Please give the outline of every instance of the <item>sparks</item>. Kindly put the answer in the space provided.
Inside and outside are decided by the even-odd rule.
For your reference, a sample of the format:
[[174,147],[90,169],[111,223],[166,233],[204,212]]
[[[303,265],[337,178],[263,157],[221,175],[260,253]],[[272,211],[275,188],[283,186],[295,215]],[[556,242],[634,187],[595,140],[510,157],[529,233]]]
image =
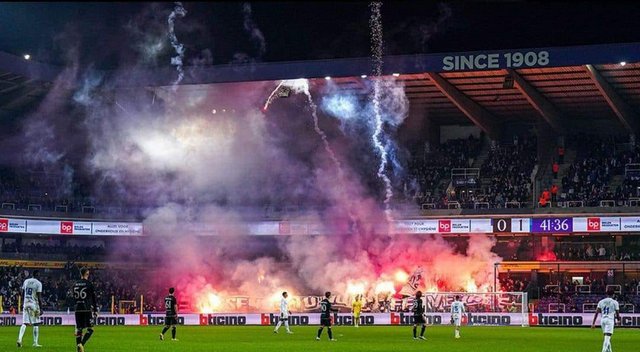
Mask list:
[[385,196],[384,203],[386,219],[391,224],[392,218],[390,203],[393,193],[391,182],[386,173],[388,159],[386,150],[380,138],[383,131],[383,125],[381,108],[380,103],[382,90],[381,83],[382,68],[383,62],[382,57],[383,39],[382,34],[381,11],[382,2],[371,2],[370,7],[372,12],[370,20],[372,48],[373,72],[377,79],[374,80],[373,109],[375,120],[375,130],[372,137],[373,143],[380,157],[380,163],[378,168],[377,175],[383,181],[385,188]]
[[169,37],[171,44],[175,50],[177,55],[171,58],[171,65],[175,66],[178,73],[178,78],[174,81],[173,85],[175,90],[184,77],[183,62],[184,54],[185,52],[184,45],[179,42],[175,33],[175,23],[176,17],[185,17],[187,12],[184,8],[181,2],[175,2],[174,5],[175,5],[174,9],[169,16],[168,20],[169,32]]

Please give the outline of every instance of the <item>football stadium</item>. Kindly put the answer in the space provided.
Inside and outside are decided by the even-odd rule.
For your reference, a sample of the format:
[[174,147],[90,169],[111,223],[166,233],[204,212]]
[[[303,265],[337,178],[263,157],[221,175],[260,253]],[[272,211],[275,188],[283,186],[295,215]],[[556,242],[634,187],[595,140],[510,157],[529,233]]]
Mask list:
[[[640,147],[635,139],[640,127],[640,40],[503,48],[406,53],[385,42],[394,33],[392,3],[362,3],[363,14],[348,20],[365,30],[367,55],[355,56],[336,51],[323,58],[261,60],[272,38],[260,29],[260,9],[249,3],[226,3],[238,16],[228,16],[258,53],[223,63],[194,52],[200,31],[210,3],[139,3],[138,12],[103,12],[107,24],[115,13],[131,38],[120,38],[131,53],[115,65],[94,63],[74,40],[91,37],[101,30],[69,25],[63,36],[45,36],[62,46],[58,59],[34,47],[27,53],[12,49],[7,31],[0,39],[0,351],[37,349],[53,351],[636,351],[640,338]],[[440,16],[424,27],[433,32],[454,30],[442,24],[453,19],[464,4],[434,3]],[[0,4],[7,29],[32,15],[19,4]],[[110,43],[90,40],[90,51],[109,58]],[[47,4],[53,18],[81,5]],[[302,11],[308,4],[279,5]],[[243,45],[227,37],[225,46]],[[97,5],[96,19],[107,4]],[[524,4],[538,10],[545,4]]]

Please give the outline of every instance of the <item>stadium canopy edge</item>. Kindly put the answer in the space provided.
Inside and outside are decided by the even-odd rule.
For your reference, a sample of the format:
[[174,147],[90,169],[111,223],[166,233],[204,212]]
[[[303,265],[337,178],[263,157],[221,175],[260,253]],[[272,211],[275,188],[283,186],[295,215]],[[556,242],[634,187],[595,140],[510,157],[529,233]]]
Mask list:
[[[398,74],[402,75],[435,72],[439,73],[510,69],[557,67],[592,64],[591,65],[640,62],[640,43],[619,43],[561,47],[534,48],[462,52],[388,56],[384,57],[383,75]],[[303,78],[346,77],[353,77],[370,74],[371,62],[369,57],[351,58],[282,62],[185,67],[185,78],[181,84],[207,84],[233,82],[266,81]],[[131,86],[132,82],[137,86],[168,86],[175,78],[175,69],[171,67],[154,69],[126,68],[102,72],[119,86]],[[53,81],[65,68],[41,63],[10,54],[0,52],[0,70],[22,75],[36,80]]]

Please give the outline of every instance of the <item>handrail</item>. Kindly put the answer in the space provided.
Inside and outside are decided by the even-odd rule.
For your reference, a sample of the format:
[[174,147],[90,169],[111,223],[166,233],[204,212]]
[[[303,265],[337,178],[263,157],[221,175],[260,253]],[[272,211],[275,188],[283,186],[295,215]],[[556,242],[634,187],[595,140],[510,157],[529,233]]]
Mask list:
[[568,206],[569,208],[574,207],[584,207],[584,201],[568,201]]
[[615,201],[613,200],[601,200],[599,206],[602,207],[614,207],[615,205]]
[[590,294],[591,292],[591,287],[588,285],[576,285],[575,290],[576,293],[586,294]]
[[447,202],[447,208],[450,209],[460,209],[461,207],[460,203],[456,201],[449,201],[451,202]]

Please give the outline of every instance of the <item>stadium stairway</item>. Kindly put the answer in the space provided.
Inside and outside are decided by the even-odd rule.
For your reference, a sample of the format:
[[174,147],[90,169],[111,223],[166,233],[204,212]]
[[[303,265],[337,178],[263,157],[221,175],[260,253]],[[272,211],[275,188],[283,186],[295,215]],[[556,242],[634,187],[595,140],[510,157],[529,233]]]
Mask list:
[[570,166],[574,163],[577,157],[577,151],[573,149],[567,149],[565,152],[564,163],[559,165],[560,166],[557,179],[553,180],[553,176],[551,173],[551,185],[557,185],[559,190],[559,194],[561,194],[563,190],[562,189],[562,178],[568,174]]

